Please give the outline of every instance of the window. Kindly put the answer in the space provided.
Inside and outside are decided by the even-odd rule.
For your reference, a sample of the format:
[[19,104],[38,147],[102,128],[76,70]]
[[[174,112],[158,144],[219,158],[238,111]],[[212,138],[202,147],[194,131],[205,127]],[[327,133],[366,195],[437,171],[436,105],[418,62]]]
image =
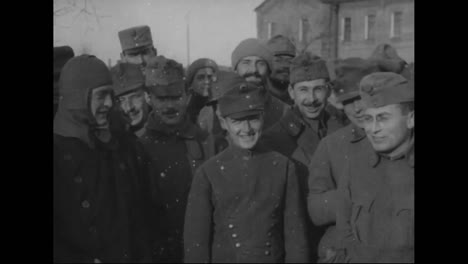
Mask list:
[[393,12],[391,18],[391,28],[390,37],[393,38],[399,38],[401,37],[402,25],[402,12]]
[[341,19],[341,35],[340,37],[342,41],[347,42],[351,41],[351,19],[350,17],[346,17]]
[[269,39],[276,35],[276,23],[272,22],[269,22],[268,25],[268,39]]
[[375,32],[376,16],[372,14],[373,15],[369,15],[365,16],[365,39],[368,40],[374,40],[375,38]]
[[310,26],[309,23],[308,19],[303,18],[299,20],[299,35],[298,37],[300,42],[306,42],[308,39],[308,34]]

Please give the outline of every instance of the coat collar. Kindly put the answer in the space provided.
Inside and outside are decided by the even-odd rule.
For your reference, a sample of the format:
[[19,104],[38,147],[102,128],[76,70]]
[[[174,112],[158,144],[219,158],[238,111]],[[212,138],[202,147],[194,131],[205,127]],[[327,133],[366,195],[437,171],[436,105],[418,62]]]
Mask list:
[[355,143],[365,138],[366,136],[364,129],[360,128],[354,124],[353,123],[349,125],[350,131],[350,141],[351,143]]
[[329,113],[325,110],[322,111],[318,119],[312,121],[312,125],[310,122],[306,122],[303,118],[297,106],[293,106],[295,107],[289,108],[280,122],[281,126],[293,137],[299,136],[304,130],[304,129],[309,128],[316,133],[321,133],[319,132],[327,128],[327,123],[330,118]]
[[384,155],[379,154],[374,151],[373,150],[371,143],[367,141],[368,142],[367,146],[368,144],[372,150],[369,155],[369,165],[372,167],[377,167],[380,162],[382,159],[386,159],[392,161],[398,160],[405,159],[409,166],[413,168],[414,168],[414,137],[412,137],[410,143],[410,145],[407,151],[396,156],[392,158],[387,157]]

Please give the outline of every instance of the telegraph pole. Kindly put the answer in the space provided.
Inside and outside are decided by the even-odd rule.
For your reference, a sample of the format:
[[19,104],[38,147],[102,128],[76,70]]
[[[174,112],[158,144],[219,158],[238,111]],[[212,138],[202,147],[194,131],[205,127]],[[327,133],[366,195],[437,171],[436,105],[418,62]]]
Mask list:
[[190,11],[188,11],[185,17],[186,21],[186,31],[187,49],[187,68],[190,64],[190,34],[189,21]]

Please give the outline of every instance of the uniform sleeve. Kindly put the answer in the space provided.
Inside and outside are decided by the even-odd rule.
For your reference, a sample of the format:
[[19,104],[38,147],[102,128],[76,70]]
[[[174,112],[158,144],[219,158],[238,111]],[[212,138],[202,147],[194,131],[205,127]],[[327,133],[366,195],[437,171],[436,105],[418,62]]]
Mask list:
[[185,217],[184,232],[184,245],[185,249],[184,260],[185,263],[206,263],[210,262],[211,256],[212,219],[213,207],[211,200],[211,196],[212,190],[203,168],[199,168],[196,172],[194,177],[189,195]]
[[309,191],[307,200],[307,204],[309,215],[314,223],[317,225],[323,225],[335,222],[336,218],[336,204],[337,196],[336,185],[333,179],[332,171],[330,161],[330,154],[327,145],[327,139],[323,139],[319,144],[309,166],[309,178],[308,183]]
[[[351,226],[351,217],[352,207],[350,187],[350,183],[349,174],[345,173],[341,179],[336,192],[336,234],[335,239],[336,241],[335,248],[337,256],[342,259],[346,259],[347,264],[350,258],[349,254],[352,250],[355,241]],[[348,167],[349,163],[345,166]]]
[[300,197],[299,186],[294,163],[288,160],[288,169],[285,199],[284,226],[285,250],[286,254],[285,261],[287,263],[305,263],[309,262],[309,250],[307,240],[306,220],[307,214]]

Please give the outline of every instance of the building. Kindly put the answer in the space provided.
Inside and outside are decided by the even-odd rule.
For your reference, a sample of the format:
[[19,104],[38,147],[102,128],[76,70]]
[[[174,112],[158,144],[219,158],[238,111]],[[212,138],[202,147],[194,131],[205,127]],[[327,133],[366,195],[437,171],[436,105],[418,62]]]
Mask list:
[[290,38],[296,45],[299,52],[305,50],[318,54],[327,59],[354,57],[369,57],[371,53],[378,44],[385,43],[390,44],[396,48],[400,56],[408,62],[414,62],[414,0],[266,0],[255,9],[257,16],[257,37],[265,41],[274,35],[281,34]]

